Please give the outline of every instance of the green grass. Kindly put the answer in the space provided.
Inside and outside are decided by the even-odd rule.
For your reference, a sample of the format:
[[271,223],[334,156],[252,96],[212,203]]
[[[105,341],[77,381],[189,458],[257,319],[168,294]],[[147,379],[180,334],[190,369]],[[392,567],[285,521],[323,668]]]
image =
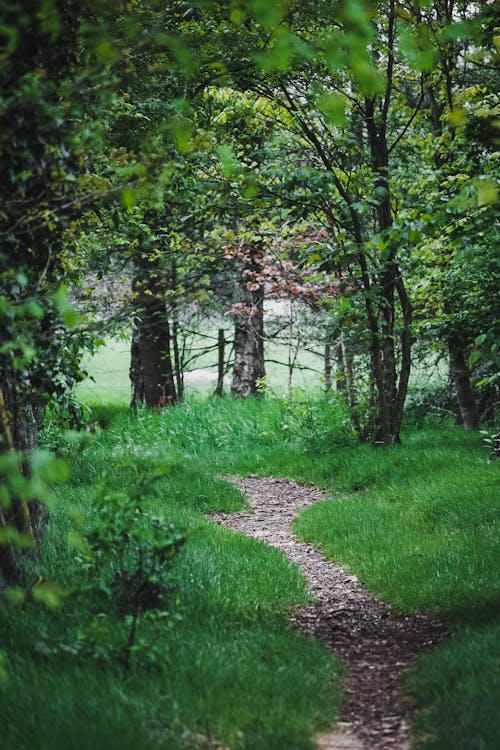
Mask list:
[[[159,464],[171,466],[171,473],[158,483],[157,499],[148,506],[185,530],[188,542],[178,561],[182,622],[160,634],[147,626],[143,633],[163,650],[161,662],[152,671],[136,665],[131,673],[65,654],[47,654],[46,643],[66,641],[92,614],[69,600],[55,612],[28,607],[21,611],[8,608],[0,616],[9,680],[2,689],[2,716],[7,725],[2,748],[55,747],[187,748],[193,732],[224,741],[234,750],[286,750],[309,748],[313,732],[334,722],[339,700],[340,667],[321,647],[287,628],[285,611],[306,600],[303,579],[281,553],[204,520],[205,512],[238,510],[243,502],[235,487],[220,479],[221,475],[256,473],[289,476],[324,487],[329,499],[304,512],[296,525],[298,533],[353,570],[369,586],[404,611],[428,611],[448,619],[456,635],[447,645],[418,661],[407,687],[423,708],[417,724],[422,750],[496,750],[500,738],[498,664],[500,648],[499,603],[498,464],[490,463],[479,437],[454,428],[414,430],[404,436],[403,445],[385,450],[356,445],[341,400],[297,392],[292,399],[274,397],[246,400],[189,398],[185,403],[158,413],[130,412],[116,401],[95,406],[93,418],[103,429],[95,435],[81,435],[68,443],[50,429],[45,438],[73,464],[72,480],[59,488],[45,547],[45,575],[71,587],[79,575],[74,550],[66,544],[67,532],[91,520],[97,485],[104,480],[128,488]],[[23,709],[29,699],[31,715],[26,720]]]
[[[303,577],[282,553],[206,520],[203,514],[213,511],[233,511],[244,505],[238,489],[216,476],[217,461],[207,461],[208,453],[215,457],[223,445],[227,455],[233,448],[224,437],[230,413],[220,414],[220,422],[210,430],[200,401],[158,414],[138,413],[137,417],[116,405],[95,410],[105,429],[95,435],[73,436],[69,443],[50,429],[45,437],[72,464],[72,479],[55,490],[56,499],[44,544],[43,577],[60,582],[69,592],[85,579],[77,549],[67,543],[68,533],[76,528],[82,534],[92,521],[99,486],[129,488],[160,465],[169,465],[172,471],[156,483],[155,497],[146,501],[146,510],[174,522],[186,534],[187,542],[174,567],[178,582],[181,620],[171,628],[145,622],[140,629],[140,637],[156,651],[153,668],[137,659],[129,673],[104,651],[104,660],[75,652],[78,632],[97,626],[93,597],[68,596],[61,607],[50,611],[35,602],[21,609],[11,604],[0,613],[0,628],[8,678],[0,687],[2,710],[2,747],[6,750],[39,748],[158,748],[186,750],[193,747],[196,734],[225,743],[236,750],[311,750],[314,732],[332,726],[338,713],[342,668],[324,647],[298,634],[286,622],[286,612],[308,600]],[[102,638],[104,643],[125,637],[124,623],[112,620],[112,634]],[[245,422],[233,420],[235,441],[245,434]],[[249,426],[251,435],[260,429],[257,418]]]
[[482,622],[498,613],[500,602],[498,583],[500,503],[500,479],[497,464],[487,462],[487,454],[476,439],[459,433],[461,444],[456,445],[457,431],[444,431],[433,435],[432,445],[418,433],[408,437],[404,445],[385,452],[367,445],[341,452],[331,461],[335,478],[331,485],[338,496],[313,507],[302,515],[295,528],[302,538],[319,544],[328,556],[335,558],[354,568],[361,579],[400,609],[407,611],[426,611],[461,621]]
[[419,750],[488,750],[499,747],[500,725],[498,717],[498,709],[500,698],[500,626],[496,624],[476,629],[466,628],[447,644],[434,653],[425,656],[418,661],[409,681],[408,686],[416,696],[423,709],[418,716],[415,728],[419,740],[416,746]]
[[423,708],[415,724],[421,750],[496,750],[500,741],[500,660],[500,575],[500,477],[498,463],[489,462],[478,437],[455,429],[415,432],[407,436],[403,445],[384,452],[366,445],[337,453],[330,462],[331,473],[328,486],[335,497],[305,511],[296,523],[295,530],[303,539],[319,545],[326,555],[345,564],[371,589],[405,612],[425,611],[447,619],[456,635],[448,644],[418,661],[408,682],[408,689]]
[[[130,398],[130,382],[129,378],[130,356],[130,342],[126,334],[121,338],[108,340],[104,346],[99,347],[95,354],[84,359],[83,366],[90,376],[79,385],[77,391],[82,399],[95,403],[128,405]],[[193,348],[202,348],[209,343],[215,344],[214,350],[203,354],[189,366],[196,372],[186,374],[186,391],[188,395],[201,395],[206,397],[214,393],[217,373],[217,327],[209,328],[193,342]],[[281,395],[288,390],[288,352],[285,344],[269,341],[266,347],[266,373],[269,387]],[[319,355],[301,350],[298,356],[292,382],[294,387],[313,389],[319,389],[323,370],[323,359],[318,345]],[[226,391],[229,393],[231,374],[226,375]],[[226,329],[226,338],[230,340],[234,332],[230,329]]]

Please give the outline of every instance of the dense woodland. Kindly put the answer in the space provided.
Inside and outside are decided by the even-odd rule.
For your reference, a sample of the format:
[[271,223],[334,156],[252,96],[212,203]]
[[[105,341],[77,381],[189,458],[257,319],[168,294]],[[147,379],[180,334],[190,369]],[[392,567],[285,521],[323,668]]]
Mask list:
[[[363,495],[365,515],[301,520],[297,531],[358,572],[367,585],[403,611],[425,611],[449,618],[458,635],[456,654],[434,670],[451,684],[462,686],[457,663],[480,664],[472,689],[483,714],[466,731],[441,697],[436,683],[423,681],[417,701],[432,719],[422,723],[422,748],[497,748],[500,726],[490,724],[494,679],[494,613],[498,606],[498,509],[493,486],[498,481],[499,317],[500,256],[498,231],[500,14],[497,3],[454,0],[189,0],[4,0],[0,10],[0,567],[0,677],[12,722],[7,747],[94,747],[209,748],[276,750],[310,748],[314,716],[327,710],[311,697],[341,679],[324,657],[280,631],[272,618],[304,600],[302,585],[278,558],[259,559],[258,566],[277,575],[282,589],[267,592],[251,616],[245,609],[258,595],[242,562],[245,593],[226,592],[223,606],[212,589],[221,552],[214,540],[196,554],[196,534],[207,534],[200,512],[237,510],[242,499],[216,476],[228,473],[274,473],[314,482],[333,494]],[[240,714],[220,719],[217,708],[189,698],[200,714],[182,713],[183,670],[210,671],[185,645],[211,641],[200,622],[210,623],[217,606],[239,622],[260,629],[253,646],[276,637],[275,654],[296,653],[297,675],[313,673],[302,725],[277,733],[282,714],[259,722]],[[46,689],[59,696],[80,669],[96,704],[123,679],[124,702],[107,730],[85,702],[93,732],[74,741],[79,716],[66,706],[60,736],[21,727],[22,691],[31,683],[35,705]],[[87,376],[84,360],[117,335],[130,345],[130,404],[86,404],[77,387]],[[422,516],[447,547],[413,548],[414,540],[390,541],[417,518],[418,501],[407,501],[412,521],[397,511],[406,488],[424,477]],[[186,387],[186,376],[209,351],[217,374],[210,397],[201,400]],[[303,352],[313,352],[321,369],[311,390],[293,389]],[[268,377],[272,347],[280,346],[287,393],[276,394]],[[399,550],[393,571],[379,550],[368,565],[362,552],[375,539]],[[426,575],[451,581],[401,593],[425,558]],[[164,719],[151,695],[174,672]],[[165,658],[153,648],[161,625],[172,640]],[[127,705],[134,705],[134,730],[121,735]],[[134,669],[148,676],[142,694],[135,693]],[[442,490],[454,506],[438,512]],[[180,565],[180,594],[171,578]],[[35,675],[52,674],[50,689]],[[472,701],[452,694],[456,707]],[[420,374],[445,373],[439,382]],[[262,685],[251,670],[244,679]]]

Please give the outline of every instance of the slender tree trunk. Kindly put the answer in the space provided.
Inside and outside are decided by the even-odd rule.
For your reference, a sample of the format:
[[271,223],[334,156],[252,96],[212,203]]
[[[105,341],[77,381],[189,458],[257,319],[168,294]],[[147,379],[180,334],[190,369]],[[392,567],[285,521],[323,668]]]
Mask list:
[[135,408],[144,402],[144,385],[142,373],[142,366],[139,341],[139,331],[140,321],[136,318],[134,324],[134,328],[132,336],[131,349],[131,363],[129,373],[131,384],[131,407]]
[[345,343],[342,339],[340,345],[345,383],[345,390],[348,403],[352,412],[355,412],[358,403],[355,390],[356,386],[355,381],[353,361],[353,357]]
[[356,397],[353,358],[342,337],[337,346],[337,355],[338,369],[342,376],[337,379],[337,390],[340,390],[344,395],[349,408],[351,423],[358,436],[361,435],[361,427],[357,408],[358,402]]
[[224,329],[218,329],[218,372],[217,383],[215,391],[215,395],[222,397],[223,393],[224,385],[225,363],[225,333]]
[[[333,382],[332,377],[331,349],[331,343],[326,341],[324,351],[324,370],[325,390],[327,393],[332,391]],[[337,389],[339,389],[339,378],[337,378]]]
[[[182,402],[184,394],[184,374],[182,356],[181,358],[179,343],[179,319],[177,303],[175,297],[171,303],[172,313],[172,340],[174,360],[174,366],[175,380],[177,391],[177,400]],[[176,263],[173,259],[171,267],[171,288],[176,294],[178,284]]]
[[463,426],[467,430],[478,430],[480,425],[480,420],[478,410],[475,401],[472,387],[470,379],[470,371],[468,367],[462,343],[456,338],[452,338],[448,343],[450,359],[450,370],[456,394]]
[[[4,373],[6,377],[0,392],[0,453],[9,453],[18,454],[18,462],[14,470],[19,472],[19,476],[30,477],[29,462],[22,457],[32,451],[38,446],[38,423],[35,417],[35,408],[20,397],[15,381],[11,373]],[[41,541],[48,514],[45,506],[36,501],[27,502],[16,496],[11,496],[9,507],[0,509],[0,531],[3,530],[8,534],[10,528],[34,541]],[[11,542],[5,541],[0,544],[0,577],[6,584],[19,582],[20,574],[16,551]]]
[[175,381],[177,390],[177,400],[182,402],[184,394],[184,374],[182,361],[179,344],[179,327],[178,316],[176,307],[174,307],[173,312],[172,337],[174,360]]
[[398,388],[395,407],[395,424],[400,426],[402,422],[404,406],[406,399],[411,368],[412,326],[413,310],[402,278],[399,274],[396,280],[396,288],[398,292],[403,318],[401,337],[401,357]]
[[293,300],[290,300],[290,310],[288,334],[288,396],[290,397],[292,393],[293,376],[298,356],[301,340],[300,330],[298,324],[296,330],[296,336],[294,342],[294,324],[297,319],[294,313],[294,305]]
[[253,252],[249,252],[246,261],[241,264],[239,276],[240,304],[235,318],[234,357],[233,375],[231,390],[233,394],[245,397],[258,393],[258,381],[265,377],[264,350],[264,325],[263,321],[264,303],[264,286],[253,282],[253,275],[261,271],[260,258],[260,251],[257,247]]
[[[20,574],[14,549],[11,543],[3,541],[0,545],[0,594],[2,589],[2,584],[13,584],[19,581]],[[2,508],[0,508],[0,532],[8,532],[9,524]]]
[[[5,390],[0,397],[0,409],[2,421],[2,429],[5,439],[6,446],[9,451],[15,451],[20,453],[19,471],[24,477],[29,479],[31,474],[30,466],[25,457],[38,448],[42,406],[38,407],[20,397],[14,379],[4,385]],[[28,503],[14,497],[11,501],[11,505],[5,514],[7,521],[13,524],[18,531],[40,543],[48,518],[48,509],[43,503],[33,500]]]

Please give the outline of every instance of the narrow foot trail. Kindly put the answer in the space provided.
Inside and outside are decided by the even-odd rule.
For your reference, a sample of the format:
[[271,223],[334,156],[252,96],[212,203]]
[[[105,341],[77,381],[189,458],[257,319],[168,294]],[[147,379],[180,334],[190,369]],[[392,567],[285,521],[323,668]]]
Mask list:
[[230,478],[245,494],[251,510],[230,514],[212,514],[212,520],[280,549],[301,568],[315,602],[292,615],[290,619],[304,633],[319,639],[342,660],[347,670],[345,685],[347,700],[342,710],[338,731],[316,737],[319,750],[406,750],[411,747],[409,723],[413,707],[402,695],[402,678],[409,665],[420,654],[430,650],[447,637],[445,625],[424,615],[397,615],[388,605],[366,591],[353,575],[349,575],[341,566],[328,560],[315,548],[298,540],[289,528],[299,511],[323,499],[323,494],[316,488],[280,478],[251,476],[247,478]]

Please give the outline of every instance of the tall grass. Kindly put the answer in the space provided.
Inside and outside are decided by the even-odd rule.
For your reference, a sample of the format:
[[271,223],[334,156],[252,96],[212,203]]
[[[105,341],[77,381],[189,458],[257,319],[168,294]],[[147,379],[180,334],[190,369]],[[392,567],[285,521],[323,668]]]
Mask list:
[[420,433],[408,437],[403,445],[386,452],[367,446],[340,452],[332,459],[332,488],[337,496],[304,512],[295,528],[303,538],[321,545],[325,553],[355,568],[360,578],[399,608],[408,611],[424,610],[446,617],[472,622],[487,620],[497,612],[500,601],[498,586],[498,563],[500,559],[500,539],[498,533],[500,519],[498,466],[487,461],[487,455],[477,438],[445,430],[432,435]]
[[408,689],[423,708],[416,721],[419,750],[496,750],[500,741],[500,662],[500,626],[498,615],[500,608],[500,475],[498,463],[490,462],[478,436],[465,433],[457,428],[417,431],[405,436],[404,445],[382,451],[367,445],[339,451],[329,461],[330,474],[326,483],[333,497],[305,511],[295,524],[295,530],[303,539],[319,545],[328,556],[345,564],[372,590],[380,594],[399,609],[408,612],[425,611],[447,619],[456,635],[448,644],[418,661],[408,683]]
[[[272,409],[265,418],[263,403],[256,403],[247,420],[231,418],[228,403],[224,414],[215,404],[206,406],[215,419],[211,426],[199,401],[158,414],[139,412],[136,416],[119,407],[97,409],[94,416],[102,423],[95,435],[72,435],[70,442],[50,429],[45,438],[72,466],[71,480],[55,490],[56,499],[44,545],[42,576],[63,586],[67,594],[61,606],[51,611],[34,601],[21,608],[12,603],[0,612],[0,626],[8,679],[0,688],[2,711],[2,746],[5,750],[41,748],[164,748],[184,750],[217,741],[239,750],[309,750],[314,732],[335,722],[340,698],[341,667],[323,647],[300,635],[287,624],[286,612],[308,600],[303,577],[281,552],[229,531],[204,518],[209,511],[234,511],[244,506],[239,490],[215,474],[222,466],[220,450],[228,457],[240,440],[258,437],[262,421],[274,424],[277,412]],[[92,523],[99,487],[130,489],[155,470],[169,468],[155,483],[155,494],[145,502],[145,510],[170,521],[184,532],[188,541],[175,566],[179,603],[176,608],[177,622],[141,623],[138,644],[153,660],[133,660],[131,672],[123,669],[109,653],[107,642],[122,639],[126,628],[109,610],[105,622],[113,632],[100,634],[103,623],[91,591],[87,596],[73,594],[86,582],[79,550],[67,541],[85,533]],[[80,651],[81,633],[98,635],[91,651]],[[233,418],[239,410],[233,403]]]
[[[138,666],[129,674],[110,664],[95,663],[50,646],[70,642],[72,632],[92,621],[93,614],[69,597],[63,607],[51,612],[30,604],[22,610],[7,608],[0,615],[9,679],[1,690],[5,748],[94,747],[187,748],[201,744],[200,735],[225,742],[233,750],[287,750],[309,748],[313,731],[334,721],[339,700],[340,668],[324,649],[290,630],[284,621],[287,610],[307,600],[302,578],[281,553],[207,522],[203,514],[215,511],[235,512],[244,503],[238,491],[220,476],[252,473],[290,476],[323,486],[329,499],[302,513],[295,531],[353,570],[371,588],[405,611],[427,611],[448,618],[457,635],[448,645],[419,661],[408,686],[424,709],[417,725],[425,750],[496,750],[500,727],[495,707],[500,697],[497,673],[500,630],[496,622],[499,600],[498,469],[477,437],[455,428],[415,430],[404,436],[403,445],[385,450],[356,445],[342,401],[333,396],[310,396],[297,391],[291,399],[273,396],[246,400],[189,398],[185,403],[155,414],[141,409],[135,415],[119,404],[98,404],[94,410],[95,435],[77,435],[69,442],[50,429],[46,440],[72,463],[72,480],[58,490],[44,551],[44,575],[72,589],[81,576],[74,548],[67,544],[67,534],[76,527],[84,531],[92,516],[99,483],[130,487],[160,465],[171,469],[157,484],[156,499],[149,500],[149,512],[166,517],[185,531],[188,541],[176,567],[182,620],[170,629],[144,628],[144,637],[152,639],[162,655],[153,670]],[[24,708],[27,700],[33,708],[27,717]]]

